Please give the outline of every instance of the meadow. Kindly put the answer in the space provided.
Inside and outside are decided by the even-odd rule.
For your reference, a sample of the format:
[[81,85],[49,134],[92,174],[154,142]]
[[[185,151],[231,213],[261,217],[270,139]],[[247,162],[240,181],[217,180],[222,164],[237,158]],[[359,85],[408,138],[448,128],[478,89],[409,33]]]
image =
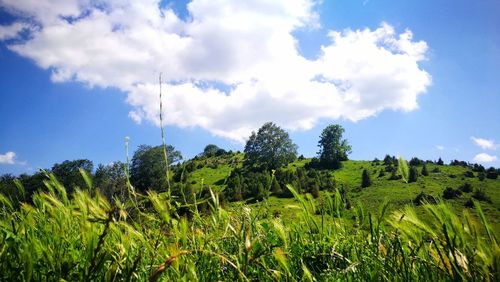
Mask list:
[[[240,166],[241,155],[231,159],[216,157],[199,160],[190,176],[193,186],[208,186],[209,196],[202,197],[195,188],[193,204],[186,204],[168,191],[140,193],[127,181],[127,200],[108,199],[101,194],[89,175],[81,170],[86,186],[75,189],[71,196],[53,174],[47,173],[43,189],[33,194],[31,202],[18,204],[0,193],[0,280],[9,281],[220,281],[330,281],[335,280],[358,281],[448,281],[466,280],[498,281],[500,273],[500,249],[498,242],[500,195],[500,180],[461,177],[467,169],[457,166],[439,166],[439,170],[411,184],[376,176],[382,166],[368,161],[345,161],[341,169],[330,172],[338,187],[348,185],[352,206],[348,209],[343,206],[338,192],[321,191],[320,197],[314,199],[310,194],[297,192],[291,185],[286,186],[294,198],[279,198],[272,196],[263,201],[251,203],[221,201],[226,179],[232,168]],[[471,199],[472,207],[463,206],[471,197],[467,193],[455,199],[443,200],[441,195],[445,187],[457,187],[465,181],[470,182],[474,189],[482,189],[489,197],[489,201]],[[373,185],[359,190],[361,172],[366,167],[373,175]],[[413,201],[420,192],[435,196],[436,201],[425,201],[417,205]],[[289,163],[288,168],[292,170],[307,164],[307,159]],[[428,165],[432,171],[438,165]]]

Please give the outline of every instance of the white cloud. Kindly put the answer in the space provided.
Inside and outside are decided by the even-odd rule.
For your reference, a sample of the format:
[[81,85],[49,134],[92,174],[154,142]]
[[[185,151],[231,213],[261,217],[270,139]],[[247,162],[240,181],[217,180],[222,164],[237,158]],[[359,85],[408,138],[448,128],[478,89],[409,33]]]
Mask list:
[[142,123],[142,118],[140,114],[136,111],[130,111],[128,115],[135,123],[140,124]]
[[6,40],[14,38],[18,36],[21,31],[26,30],[31,30],[34,28],[24,23],[18,22],[10,25],[2,26],[0,24],[0,40]]
[[15,159],[16,155],[14,152],[10,151],[4,154],[0,154],[0,164],[14,164],[16,163]]
[[493,141],[495,140],[481,138],[471,137],[471,138],[476,145],[480,147],[484,150],[496,150],[499,146],[500,148],[500,144],[497,144]]
[[473,159],[474,162],[479,163],[488,163],[493,162],[497,160],[497,158],[498,157],[494,156],[484,153],[479,153],[481,154],[477,154]]
[[33,6],[18,3],[24,1],[0,0],[0,4],[34,19],[40,28],[32,32],[29,39],[8,46],[11,50],[35,61],[41,68],[52,70],[52,80],[56,82],[80,81],[91,86],[115,87],[128,93],[127,101],[134,107],[128,116],[138,123],[145,120],[159,125],[157,76],[161,71],[166,82],[163,89],[165,123],[182,127],[200,127],[216,135],[242,142],[249,133],[267,121],[273,121],[290,130],[311,129],[321,118],[334,119],[343,118],[356,121],[373,116],[386,109],[410,111],[418,108],[417,97],[424,93],[431,82],[431,76],[417,64],[426,58],[427,44],[422,41],[414,41],[410,29],[398,34],[390,25],[384,23],[376,29],[329,31],[330,42],[322,47],[316,59],[307,59],[298,52],[298,39],[291,33],[298,29],[319,28],[319,23],[314,1],[305,0],[258,1],[194,0],[188,4],[189,17],[184,21],[169,8],[159,8],[159,0],[137,1],[101,1],[95,6],[88,4],[96,1],[62,1],[64,5],[51,5],[49,0],[34,1]]
[[441,151],[445,149],[446,148],[442,145],[436,145],[436,149],[440,150]]

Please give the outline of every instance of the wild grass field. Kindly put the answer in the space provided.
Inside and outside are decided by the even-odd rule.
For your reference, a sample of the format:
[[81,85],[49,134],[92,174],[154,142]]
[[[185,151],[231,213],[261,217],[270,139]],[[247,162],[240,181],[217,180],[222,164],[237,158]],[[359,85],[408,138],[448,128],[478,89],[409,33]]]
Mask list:
[[[189,191],[183,190],[180,196],[167,191],[137,191],[126,176],[124,197],[107,198],[100,187],[94,185],[96,179],[81,168],[82,187],[69,190],[61,184],[53,173],[46,172],[43,179],[44,187],[34,193],[29,201],[20,201],[0,193],[0,280],[7,281],[240,281],[329,281],[336,280],[359,281],[498,281],[500,273],[500,248],[498,244],[500,209],[500,179],[480,179],[466,167],[427,163],[428,176],[420,175],[416,182],[407,183],[401,179],[390,180],[391,174],[379,175],[386,167],[379,161],[344,161],[340,169],[326,171],[336,189],[322,190],[316,197],[306,192],[299,193],[291,184],[285,187],[292,197],[277,197],[272,194],[260,201],[227,201],[228,180],[234,170],[242,167],[244,155],[239,152],[225,155],[195,158],[176,166],[170,172],[172,188],[190,186]],[[312,160],[301,158],[288,164],[284,169],[294,173],[304,168]],[[449,187],[455,191],[465,183],[470,184],[469,190],[449,199],[443,198],[443,191]],[[369,187],[361,188],[363,169],[368,169],[372,182]],[[16,181],[17,195],[25,195],[23,183]],[[416,201],[418,194],[426,195],[421,202]],[[173,181],[180,176],[180,182]]]

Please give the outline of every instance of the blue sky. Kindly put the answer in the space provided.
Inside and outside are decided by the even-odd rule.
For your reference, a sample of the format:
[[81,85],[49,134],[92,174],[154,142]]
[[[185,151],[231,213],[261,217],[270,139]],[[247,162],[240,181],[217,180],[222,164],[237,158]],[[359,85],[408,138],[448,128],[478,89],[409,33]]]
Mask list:
[[354,148],[350,159],[382,158],[386,154],[427,159],[462,160],[500,167],[500,6],[498,1],[313,1],[302,0],[266,2],[195,0],[187,6],[185,1],[155,1],[89,4],[84,1],[0,1],[0,173],[30,173],[65,160],[88,158],[96,164],[125,159],[124,138],[130,136],[130,155],[139,144],[157,145],[161,142],[158,124],[158,73],[163,72],[167,141],[189,158],[202,151],[205,145],[212,143],[227,149],[243,150],[245,136],[267,120],[274,121],[289,131],[301,154],[312,157],[317,151],[317,141],[322,129],[331,123],[339,123],[346,129],[345,136]]

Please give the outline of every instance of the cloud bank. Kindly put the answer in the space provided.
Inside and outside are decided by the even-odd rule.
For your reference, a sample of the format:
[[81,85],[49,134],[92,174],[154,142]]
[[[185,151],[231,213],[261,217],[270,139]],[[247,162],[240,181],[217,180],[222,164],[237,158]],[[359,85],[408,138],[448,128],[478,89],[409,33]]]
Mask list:
[[193,0],[187,6],[188,15],[179,16],[170,6],[161,6],[158,0],[137,1],[43,0],[20,1],[16,0],[0,0],[0,5],[19,18],[14,24],[0,27],[0,37],[13,52],[32,60],[40,67],[51,71],[53,82],[79,81],[93,87],[114,87],[128,93],[127,101],[132,107],[129,117],[137,123],[147,121],[159,125],[158,75],[161,71],[165,82],[163,90],[165,123],[181,127],[200,127],[215,135],[241,142],[255,129],[269,119],[290,130],[306,130],[311,128],[321,119],[344,119],[355,121],[371,117],[384,110],[412,111],[418,108],[417,97],[424,93],[431,82],[431,76],[418,65],[425,58],[428,47],[424,41],[414,41],[410,29],[399,33],[389,24],[383,23],[375,29],[328,31],[329,43],[321,47],[316,57],[311,59],[300,54],[294,31],[321,28],[316,3],[309,0],[253,1],[213,0]]

